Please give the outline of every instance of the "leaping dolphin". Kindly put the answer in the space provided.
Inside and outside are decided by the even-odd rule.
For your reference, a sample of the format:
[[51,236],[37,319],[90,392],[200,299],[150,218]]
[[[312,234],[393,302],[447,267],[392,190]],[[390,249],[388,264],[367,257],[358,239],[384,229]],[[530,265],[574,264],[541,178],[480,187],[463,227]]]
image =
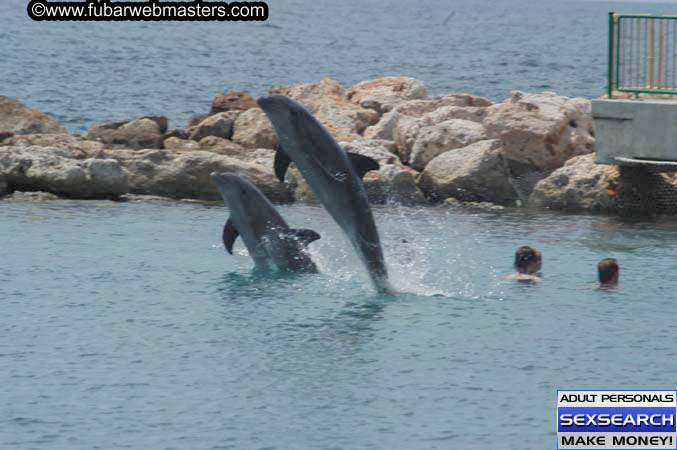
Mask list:
[[371,158],[356,156],[349,156],[337,143],[328,131],[300,104],[282,95],[272,95],[257,99],[258,105],[264,110],[276,130],[280,143],[275,159],[275,173],[282,182],[288,166],[293,161],[323,205],[346,234],[367,268],[377,292],[391,292],[391,288],[377,229],[364,187],[358,175],[368,170],[379,169]]
[[241,237],[257,267],[286,271],[317,272],[317,267],[306,252],[307,245],[321,237],[313,230],[290,228],[272,204],[258,188],[245,178],[235,173],[212,173],[211,177],[217,186],[231,214],[224,227],[222,237],[227,251],[232,254],[233,244],[237,237]]

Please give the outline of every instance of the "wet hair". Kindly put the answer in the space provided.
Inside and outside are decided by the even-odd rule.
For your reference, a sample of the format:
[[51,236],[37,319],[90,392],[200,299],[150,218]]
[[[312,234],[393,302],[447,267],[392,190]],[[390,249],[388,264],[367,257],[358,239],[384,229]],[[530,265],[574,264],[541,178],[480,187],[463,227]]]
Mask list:
[[540,263],[541,259],[541,255],[540,252],[528,246],[521,246],[515,254],[515,260],[514,265],[516,270],[521,273],[527,273],[529,266],[536,263]]
[[618,275],[619,267],[616,259],[612,258],[606,258],[599,261],[598,268],[599,282],[604,284],[609,283],[614,281]]

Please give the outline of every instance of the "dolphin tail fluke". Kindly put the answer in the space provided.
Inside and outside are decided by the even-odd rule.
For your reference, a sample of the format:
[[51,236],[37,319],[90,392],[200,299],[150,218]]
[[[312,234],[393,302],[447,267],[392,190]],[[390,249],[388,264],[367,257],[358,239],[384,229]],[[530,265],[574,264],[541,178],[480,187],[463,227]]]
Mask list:
[[222,236],[224,244],[228,253],[232,255],[233,244],[239,235],[238,231],[232,223],[230,219],[226,223],[223,230]]
[[380,166],[378,162],[372,158],[367,156],[355,153],[347,152],[349,158],[355,171],[361,180],[367,172],[374,170],[379,170]]
[[288,237],[290,237],[300,242],[303,246],[307,246],[311,243],[321,238],[320,234],[313,230],[307,229],[289,229],[287,232]]
[[276,176],[280,182],[284,183],[286,173],[288,168],[292,161],[284,150],[280,144],[278,144],[275,150],[276,150],[274,162],[274,171]]

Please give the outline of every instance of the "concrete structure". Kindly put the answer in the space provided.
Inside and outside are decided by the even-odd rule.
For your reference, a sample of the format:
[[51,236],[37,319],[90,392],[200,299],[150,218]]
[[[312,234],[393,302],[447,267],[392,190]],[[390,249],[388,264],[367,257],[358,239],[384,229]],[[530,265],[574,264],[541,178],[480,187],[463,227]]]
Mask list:
[[667,99],[599,99],[592,101],[592,113],[595,125],[596,141],[596,162],[601,164],[646,166],[661,171],[677,171],[677,100]]

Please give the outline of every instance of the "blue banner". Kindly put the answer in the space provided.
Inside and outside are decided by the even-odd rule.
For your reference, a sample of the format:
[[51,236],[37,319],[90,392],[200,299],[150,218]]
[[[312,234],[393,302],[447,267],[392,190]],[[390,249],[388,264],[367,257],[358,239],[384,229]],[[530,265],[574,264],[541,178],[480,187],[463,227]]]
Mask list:
[[558,407],[558,432],[651,432],[672,433],[676,432],[676,407]]

